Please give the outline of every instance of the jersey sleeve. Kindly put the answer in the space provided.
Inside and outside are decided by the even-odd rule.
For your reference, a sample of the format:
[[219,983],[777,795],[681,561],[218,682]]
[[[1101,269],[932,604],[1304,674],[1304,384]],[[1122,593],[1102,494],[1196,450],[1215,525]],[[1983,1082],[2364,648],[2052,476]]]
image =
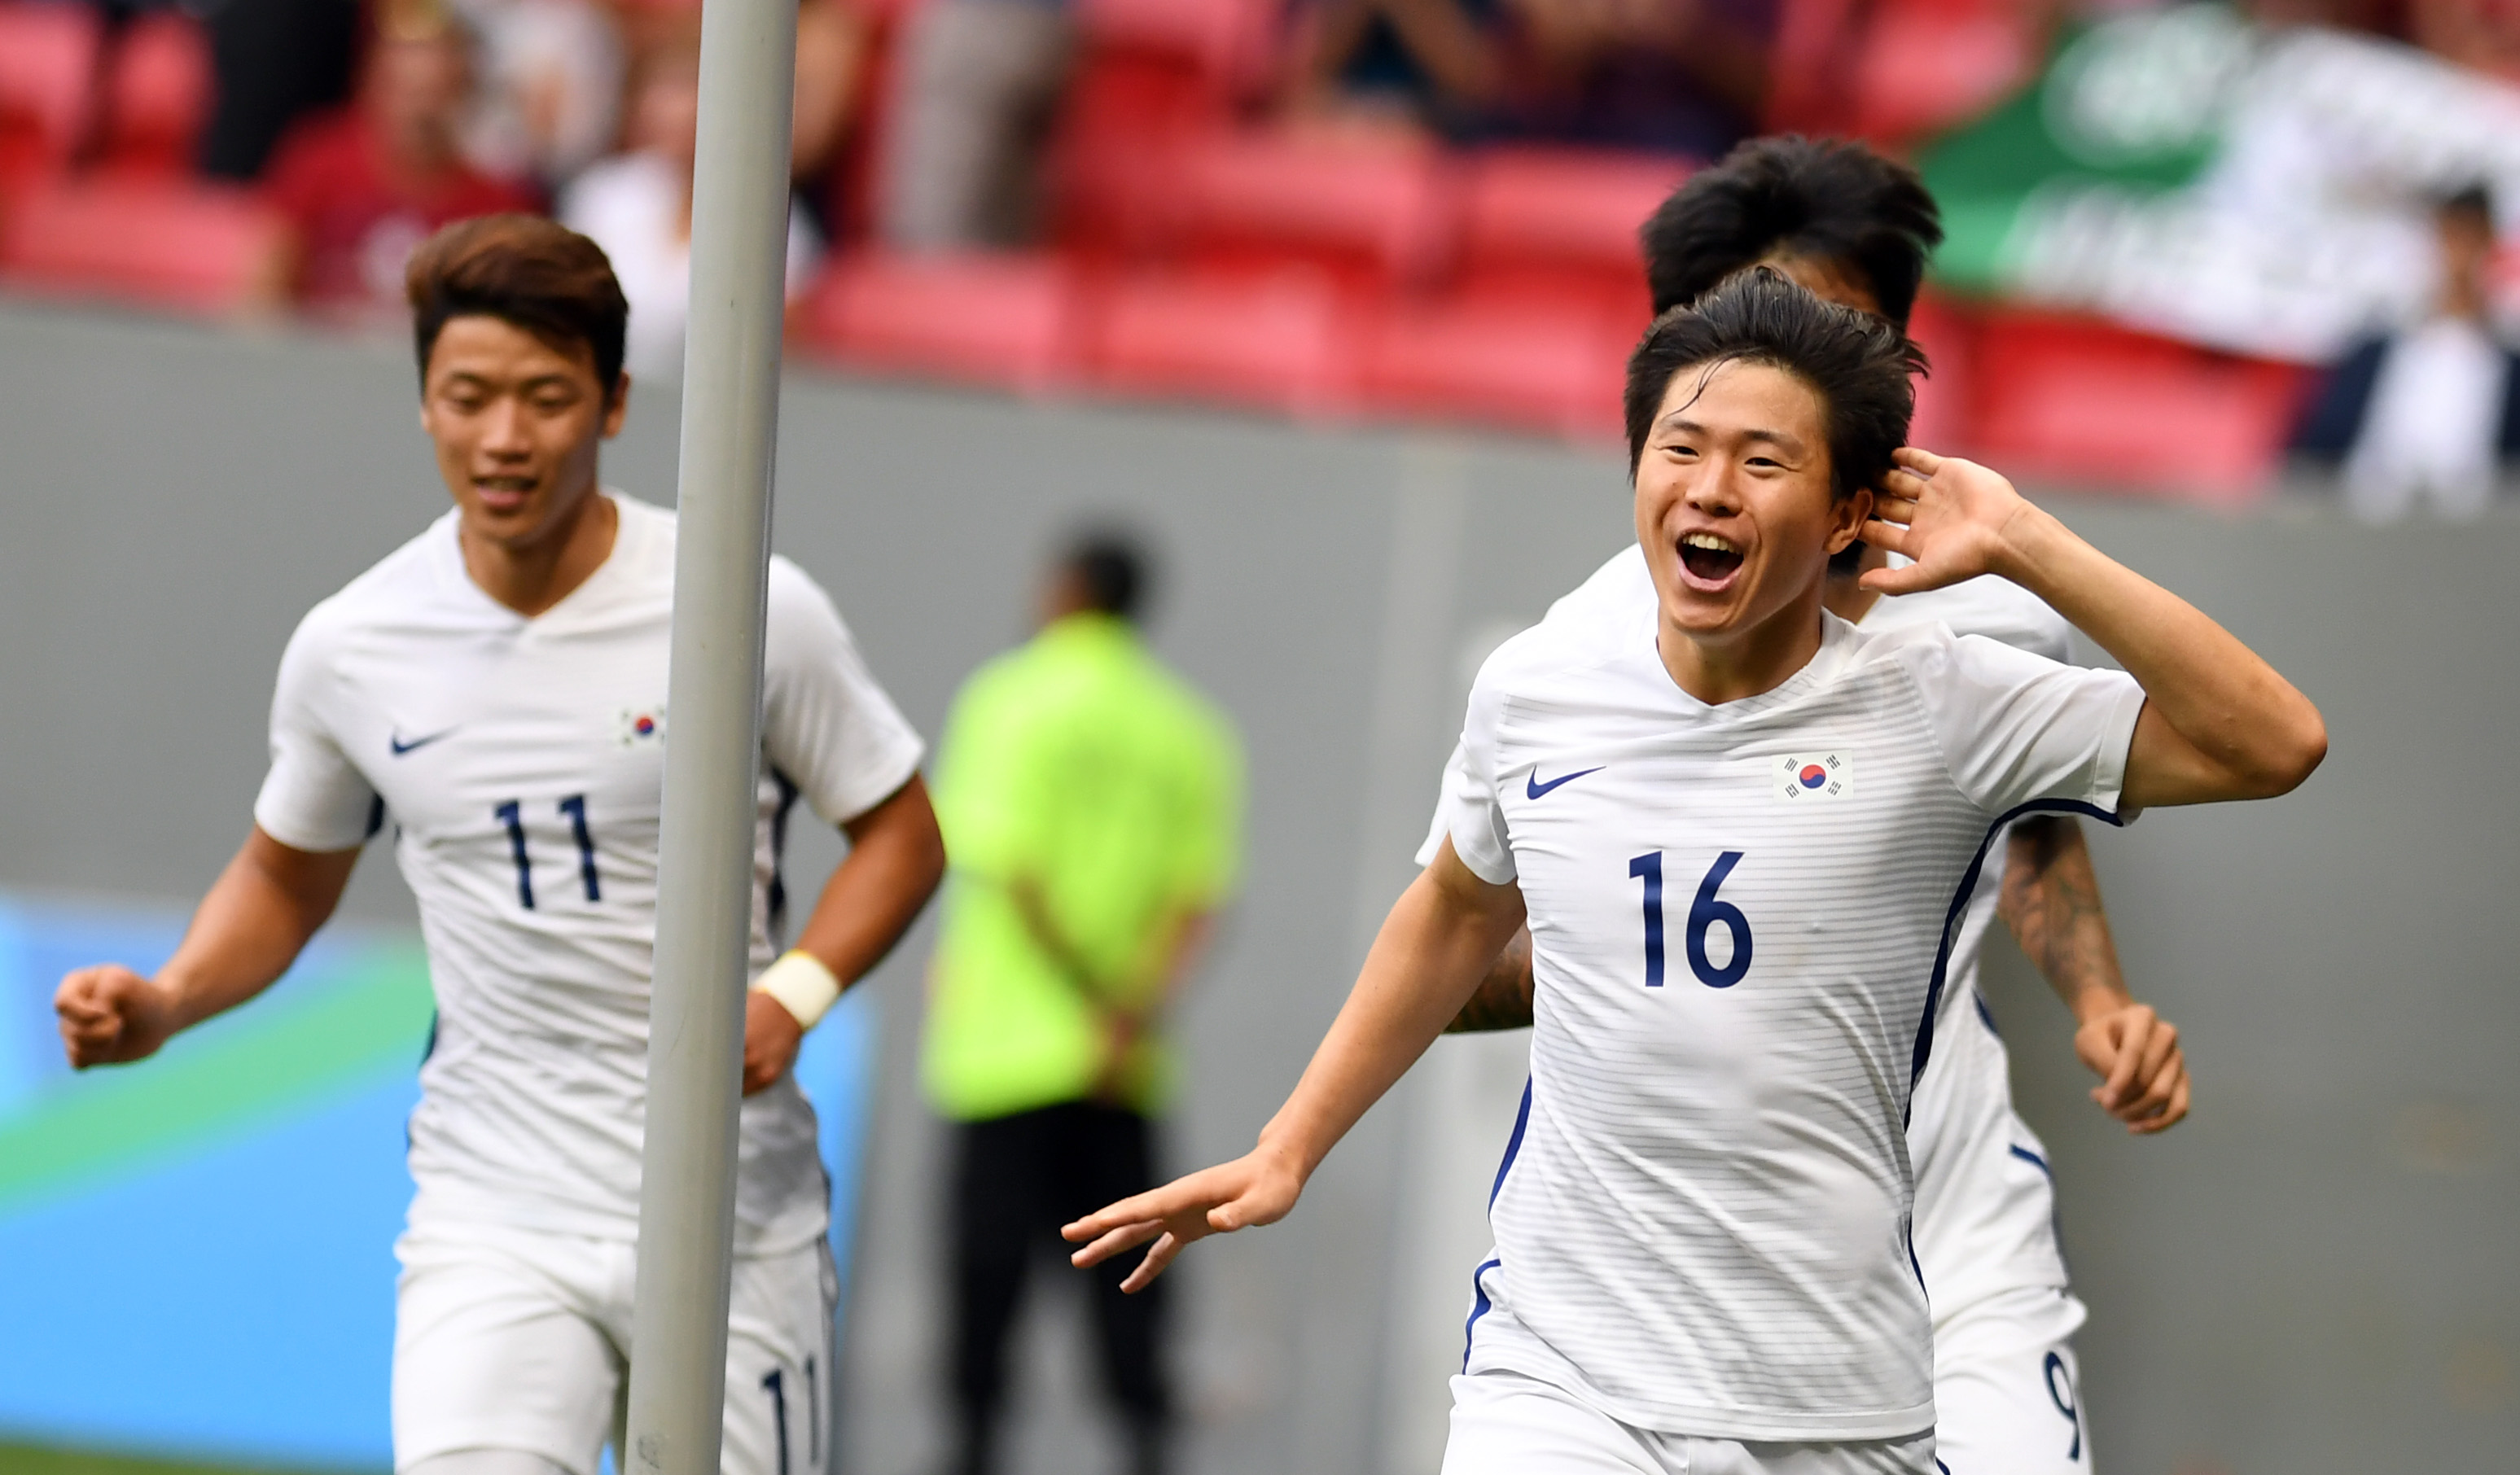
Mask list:
[[828,823],[839,825],[855,819],[899,789],[917,771],[924,750],[921,738],[871,673],[829,596],[799,569],[783,559],[772,559],[765,646],[764,738],[766,756]]
[[1459,740],[1448,759],[1440,778],[1437,797],[1428,831],[1414,858],[1415,864],[1421,868],[1431,864],[1448,832],[1446,811],[1449,796],[1462,779],[1465,762],[1464,749]]
[[2071,667],[1978,635],[1954,637],[1937,630],[1911,643],[1904,653],[1919,683],[1932,728],[1956,786],[1983,811],[2000,816],[2041,801],[2061,801],[2116,822],[2135,726],[2145,699],[2139,685],[2123,671]]
[[268,729],[271,764],[252,810],[256,827],[286,846],[317,854],[358,848],[370,834],[379,800],[375,789],[343,751],[332,725],[338,712],[335,679],[319,609],[302,621],[282,657]]
[[1455,853],[1473,873],[1491,884],[1503,886],[1518,876],[1505,816],[1493,779],[1498,732],[1503,712],[1503,698],[1484,670],[1471,694],[1456,766],[1448,766],[1439,821],[1443,832],[1450,835]]

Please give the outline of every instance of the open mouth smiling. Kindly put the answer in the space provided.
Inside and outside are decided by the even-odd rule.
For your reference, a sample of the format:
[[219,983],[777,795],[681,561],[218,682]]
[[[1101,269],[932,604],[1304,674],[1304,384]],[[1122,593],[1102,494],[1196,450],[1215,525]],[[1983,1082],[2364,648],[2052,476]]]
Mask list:
[[1692,581],[1704,586],[1719,587],[1728,582],[1741,567],[1743,560],[1742,551],[1730,540],[1711,532],[1694,531],[1683,535],[1678,542],[1677,549],[1683,568]]

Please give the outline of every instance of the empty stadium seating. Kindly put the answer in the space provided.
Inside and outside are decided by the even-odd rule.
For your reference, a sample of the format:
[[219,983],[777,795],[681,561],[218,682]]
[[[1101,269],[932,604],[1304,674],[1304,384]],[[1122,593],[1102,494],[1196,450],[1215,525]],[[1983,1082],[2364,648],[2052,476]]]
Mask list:
[[1298,269],[1264,278],[1140,274],[1117,281],[1108,290],[1092,332],[1092,364],[1097,382],[1105,388],[1131,394],[1218,400],[1314,418],[1342,414],[1354,408],[1354,374],[1364,331],[1345,295],[1324,274]]
[[187,182],[141,183],[107,180],[42,184],[26,192],[0,219],[0,280],[13,288],[52,295],[106,296],[195,314],[231,314],[278,304],[285,286],[287,232],[278,217],[244,192]]
[[214,98],[208,41],[199,22],[177,10],[157,10],[136,18],[124,30],[106,69],[101,125],[101,165],[121,174],[178,175],[188,170]]
[[1976,452],[2021,478],[2182,493],[2213,500],[2242,499],[2261,489],[2274,470],[2302,390],[2302,372],[2288,365],[2219,355],[2096,320],[2010,310],[1990,315],[1977,334],[1970,443]]
[[1073,270],[1057,258],[1040,256],[910,257],[867,250],[832,266],[798,314],[799,347],[850,366],[1036,392],[1057,387],[1074,377],[1081,342],[1080,294]]
[[95,10],[56,0],[0,0],[0,189],[64,168],[83,141],[91,120],[101,28]]

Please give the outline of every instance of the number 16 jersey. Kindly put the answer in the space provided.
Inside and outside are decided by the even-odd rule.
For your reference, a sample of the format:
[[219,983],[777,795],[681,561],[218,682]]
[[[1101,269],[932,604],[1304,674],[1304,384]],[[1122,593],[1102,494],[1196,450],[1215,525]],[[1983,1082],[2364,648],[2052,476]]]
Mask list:
[[1475,685],[1444,822],[1462,864],[1491,883],[1518,882],[1528,911],[1536,985],[1531,1086],[1491,1203],[1497,1249],[1478,1272],[1466,1368],[1518,1372],[1562,1387],[1623,1422],[1648,1430],[1757,1442],[1900,1438],[1933,1426],[1931,1329],[1909,1237],[1913,1185],[1904,1120],[1959,918],[1992,837],[2020,813],[2056,808],[2113,821],[2141,692],[2124,673],[2075,669],[1937,624],[1869,634],[1825,613],[1820,652],[1774,691],[1713,706],[1687,695],[1659,662],[1651,613],[1608,629],[1553,621],[1522,633],[1491,657]]
[[[397,863],[419,905],[438,1014],[410,1134],[414,1225],[488,1224],[607,1239],[636,1239],[657,874],[676,522],[670,513],[616,495],[617,534],[606,562],[557,605],[530,620],[491,600],[466,572],[452,512],[309,613],[284,654],[272,712],[272,765],[254,809],[257,825],[281,843],[315,852],[353,848],[379,824],[391,824]],[[827,596],[791,563],[774,558],[769,570],[751,966],[766,964],[778,836],[795,797],[835,825],[864,813],[910,780],[922,743],[868,671]],[[813,1243],[827,1229],[828,1203],[812,1109],[790,1075],[742,1103],[736,1237],[740,1254],[774,1254]]]

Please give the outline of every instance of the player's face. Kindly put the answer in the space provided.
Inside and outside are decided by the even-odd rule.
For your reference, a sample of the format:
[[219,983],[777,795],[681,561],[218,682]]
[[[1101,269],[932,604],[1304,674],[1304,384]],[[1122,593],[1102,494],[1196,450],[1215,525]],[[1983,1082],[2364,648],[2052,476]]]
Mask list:
[[1682,369],[1668,386],[1636,474],[1637,530],[1658,594],[1664,622],[1695,642],[1720,645],[1754,630],[1820,587],[1829,555],[1851,543],[1871,506],[1869,492],[1834,500],[1822,406],[1817,393],[1797,378],[1770,366],[1732,362],[1708,372],[1700,366]]
[[627,376],[608,402],[585,345],[564,352],[502,318],[472,314],[447,321],[431,351],[424,383],[422,424],[432,439],[441,475],[459,507],[467,535],[498,545],[522,549],[563,528],[597,484],[600,443],[619,431],[626,408]]

